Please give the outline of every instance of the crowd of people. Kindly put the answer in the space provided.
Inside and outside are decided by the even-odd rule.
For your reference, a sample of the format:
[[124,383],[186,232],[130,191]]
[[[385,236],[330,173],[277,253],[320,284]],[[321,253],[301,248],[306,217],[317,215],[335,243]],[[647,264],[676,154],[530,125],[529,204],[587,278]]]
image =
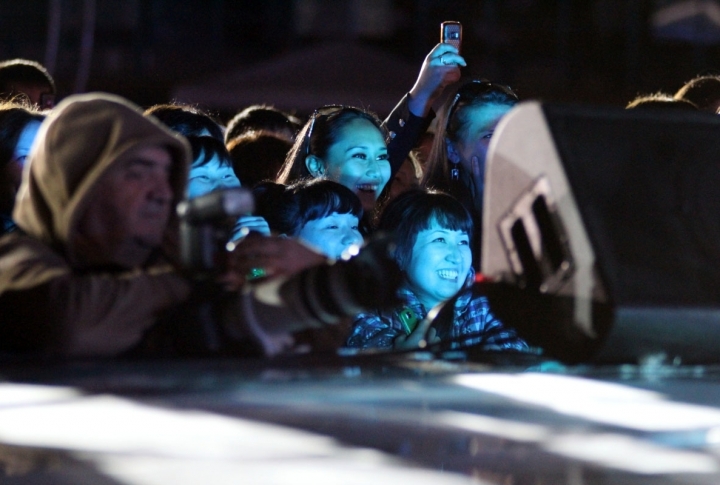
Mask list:
[[[217,349],[197,325],[208,301],[232,352],[252,354],[258,340],[266,353],[303,350],[316,344],[364,349],[411,349],[449,340],[454,347],[473,346],[489,351],[540,353],[494,316],[487,299],[470,290],[479,269],[485,159],[497,123],[520,100],[510,87],[484,80],[460,80],[465,60],[453,46],[440,43],[431,50],[422,65],[416,82],[384,121],[365,109],[349,106],[321,106],[305,121],[270,106],[254,105],[239,112],[226,126],[196,107],[177,104],[156,105],[144,110],[117,96],[100,93],[70,96],[54,107],[55,84],[45,69],[33,61],[11,60],[0,64],[0,183],[0,349],[4,353],[48,357],[189,353],[179,336],[203,336],[207,352]],[[332,329],[310,320],[284,325],[276,319],[296,320],[284,313],[258,323],[241,303],[254,288],[271,288],[308,269],[351,259],[377,234],[393,234],[392,255],[400,278],[391,298],[364,304]],[[255,210],[234,219],[224,252],[210,281],[200,281],[181,267],[177,203],[238,186],[253,189]],[[717,112],[720,101],[720,77],[704,76],[690,81],[674,95],[660,93],[631,100],[627,109],[671,108]],[[433,326],[430,311],[450,301],[453,322],[442,327]],[[446,89],[452,89],[434,122],[433,106]],[[277,297],[257,294],[258,300],[267,303]],[[266,343],[271,333],[276,344]]]

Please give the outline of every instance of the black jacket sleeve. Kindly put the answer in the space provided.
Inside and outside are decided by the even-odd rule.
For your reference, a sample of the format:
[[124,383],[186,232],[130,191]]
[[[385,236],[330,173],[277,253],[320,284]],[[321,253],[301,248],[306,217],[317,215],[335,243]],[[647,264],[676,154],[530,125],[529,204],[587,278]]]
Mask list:
[[423,118],[415,115],[410,111],[408,104],[410,95],[406,94],[396,106],[382,124],[387,129],[389,138],[388,145],[388,154],[391,165],[391,178],[395,175],[411,150],[416,146],[422,134],[426,132],[435,115],[432,109],[428,116]]

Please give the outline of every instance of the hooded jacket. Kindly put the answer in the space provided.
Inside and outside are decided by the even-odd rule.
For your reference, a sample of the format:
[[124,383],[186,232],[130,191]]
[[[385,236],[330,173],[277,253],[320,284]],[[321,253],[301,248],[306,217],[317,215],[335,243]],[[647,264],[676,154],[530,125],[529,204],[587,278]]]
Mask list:
[[139,109],[121,98],[100,93],[70,97],[56,107],[42,125],[25,171],[13,215],[20,230],[0,239],[0,350],[12,352],[37,352],[44,355],[96,356],[118,354],[133,347],[164,310],[185,300],[190,292],[190,284],[176,272],[171,264],[177,233],[177,222],[173,211],[165,233],[167,244],[143,266],[130,270],[94,267],[81,264],[82,256],[73,243],[80,216],[89,205],[104,195],[95,189],[100,178],[126,155],[143,147],[164,147],[172,157],[170,181],[176,203],[184,193],[190,156],[187,143],[150,118],[144,117]]

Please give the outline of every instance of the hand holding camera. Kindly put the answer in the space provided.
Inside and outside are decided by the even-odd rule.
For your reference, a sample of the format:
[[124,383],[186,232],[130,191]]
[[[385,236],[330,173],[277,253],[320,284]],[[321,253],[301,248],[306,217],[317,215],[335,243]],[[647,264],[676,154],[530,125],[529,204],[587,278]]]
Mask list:
[[[466,66],[466,60],[460,55],[459,44],[462,35],[456,30],[446,32],[447,29],[441,28],[442,34],[441,43],[437,44],[425,58],[416,82],[410,92],[411,99],[409,105],[411,112],[417,116],[426,117],[434,102],[440,95],[445,87],[461,79],[460,66]],[[454,43],[449,43],[445,37],[456,35],[459,37],[452,39]],[[460,26],[456,21],[451,24]]]
[[232,288],[241,286],[249,279],[257,279],[273,276],[290,276],[312,266],[324,264],[327,260],[325,256],[314,251],[305,245],[293,239],[277,236],[263,236],[257,233],[252,233],[237,243],[227,259],[227,270],[223,281]]

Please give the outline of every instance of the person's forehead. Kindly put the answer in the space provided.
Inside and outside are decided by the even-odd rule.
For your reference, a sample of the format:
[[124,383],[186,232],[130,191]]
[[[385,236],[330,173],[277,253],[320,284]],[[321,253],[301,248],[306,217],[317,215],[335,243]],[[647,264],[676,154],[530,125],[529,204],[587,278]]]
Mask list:
[[441,231],[456,233],[466,234],[466,231],[453,229],[445,226],[439,223],[436,216],[432,215],[425,226],[425,228],[421,232],[425,234],[429,234],[430,232]]
[[371,142],[375,144],[381,144],[384,148],[385,142],[380,130],[368,120],[358,118],[351,121],[342,127],[336,140],[336,144],[350,145]]
[[147,170],[161,170],[169,173],[173,163],[173,160],[170,152],[167,147],[160,145],[150,145],[136,148],[124,153],[111,167],[107,172],[111,174],[118,174],[134,168],[143,168]]
[[125,157],[131,162],[135,161],[140,162],[140,161],[149,162],[164,166],[172,164],[172,157],[170,151],[166,146],[158,145],[152,145],[139,148],[131,152]]
[[492,128],[502,116],[506,114],[512,107],[505,104],[493,103],[490,103],[478,106],[470,106],[466,108],[467,110],[466,118],[473,128]]
[[325,221],[330,221],[330,220],[339,222],[357,220],[357,216],[351,213],[343,213],[334,212],[318,218],[309,220],[308,223],[320,224]]
[[206,155],[203,151],[193,162],[191,166],[192,170],[204,168],[209,169],[215,170],[224,169],[232,170],[232,168],[229,164],[224,162],[217,153],[213,154],[209,159],[206,159]]
[[115,194],[120,193],[127,182],[125,176],[131,171],[140,170],[144,172],[163,173],[169,178],[173,161],[168,147],[159,146],[148,146],[136,148],[125,153],[110,166],[100,177],[95,184],[98,196],[102,197],[104,194],[111,198]]

